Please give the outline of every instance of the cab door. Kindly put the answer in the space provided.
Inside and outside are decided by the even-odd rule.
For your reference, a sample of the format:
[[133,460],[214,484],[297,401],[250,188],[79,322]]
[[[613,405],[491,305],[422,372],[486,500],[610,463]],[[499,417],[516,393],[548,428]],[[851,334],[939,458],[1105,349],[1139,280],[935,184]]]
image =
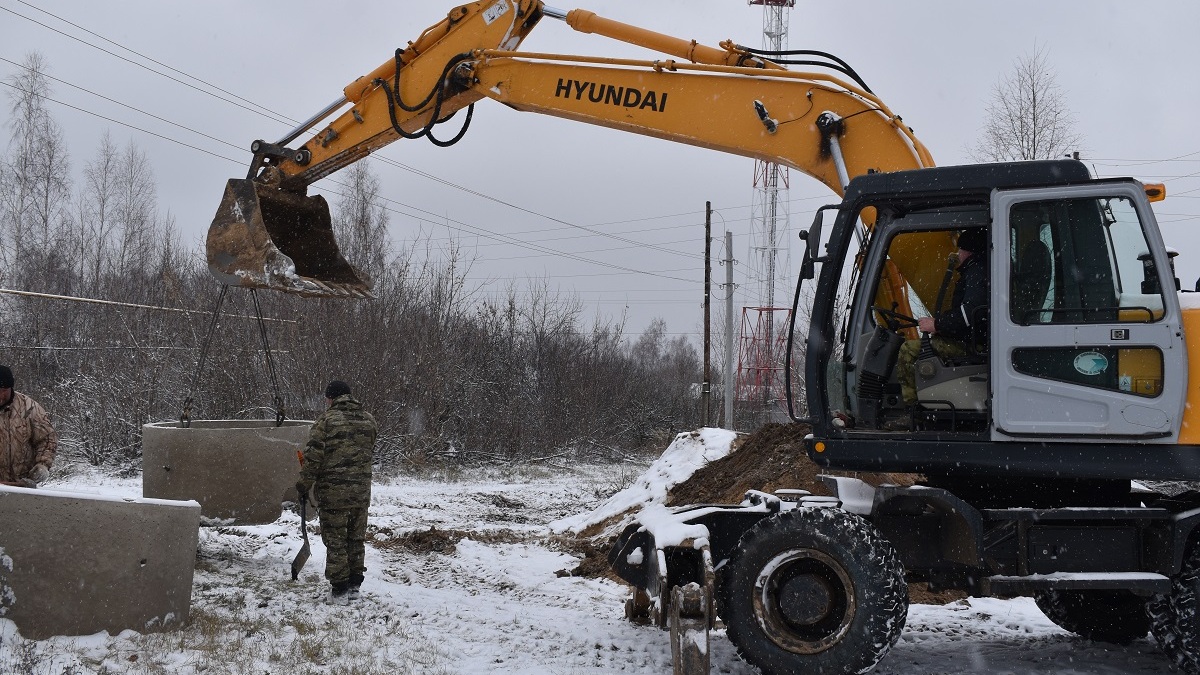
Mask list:
[[1187,370],[1179,303],[1171,267],[1152,212],[1141,185],[1131,180],[1074,186],[993,192],[992,204],[991,352],[994,440],[1102,441],[1118,439],[1171,443],[1179,437]]

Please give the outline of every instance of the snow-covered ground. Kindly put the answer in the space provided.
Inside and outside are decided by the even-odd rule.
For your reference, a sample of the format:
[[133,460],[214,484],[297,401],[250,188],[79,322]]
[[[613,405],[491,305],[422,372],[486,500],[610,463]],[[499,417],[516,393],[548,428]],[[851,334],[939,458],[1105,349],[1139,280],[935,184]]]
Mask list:
[[[270,526],[202,528],[189,627],[175,633],[99,635],[31,641],[21,639],[11,621],[0,620],[0,673],[63,674],[384,673],[509,673],[513,674],[670,673],[670,651],[666,633],[623,620],[624,587],[609,581],[556,575],[579,562],[564,539],[548,524],[599,508],[619,487],[637,486],[644,468],[626,465],[473,473],[450,479],[397,478],[376,483],[371,510],[372,543],[367,550],[368,571],[362,599],[347,608],[325,604],[324,549],[318,536],[312,539],[313,555],[297,583],[290,580],[289,565],[299,546],[299,517],[288,512]],[[972,599],[944,606],[913,605],[902,639],[875,672],[893,674],[1009,673],[1032,674],[1163,673],[1170,669],[1150,637],[1124,647],[1089,642],[1055,627],[1029,600]],[[53,486],[124,496],[140,496],[140,480],[76,476]],[[723,632],[713,634],[713,673],[748,674],[756,671],[739,660]],[[412,534],[433,527],[445,534],[428,533],[414,546]]]

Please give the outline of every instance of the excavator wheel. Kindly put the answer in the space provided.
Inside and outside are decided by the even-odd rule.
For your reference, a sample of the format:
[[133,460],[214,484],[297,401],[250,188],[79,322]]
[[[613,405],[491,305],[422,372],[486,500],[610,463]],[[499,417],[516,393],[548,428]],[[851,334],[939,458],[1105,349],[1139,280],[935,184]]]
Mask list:
[[878,663],[899,638],[907,618],[908,596],[903,567],[893,546],[864,518],[835,508],[799,508],[760,521],[742,536],[723,571],[718,611],[740,656],[767,675],[790,673],[816,673],[825,674],[866,672]]
[[1162,650],[1179,670],[1190,675],[1200,675],[1200,542],[1192,541],[1180,573],[1172,578],[1172,587],[1170,593],[1153,596],[1147,606],[1151,633]]
[[1090,640],[1118,644],[1126,644],[1146,636],[1150,628],[1150,619],[1147,613],[1147,600],[1128,591],[1114,590],[1052,590],[1035,594],[1035,603],[1049,619],[1063,629]]

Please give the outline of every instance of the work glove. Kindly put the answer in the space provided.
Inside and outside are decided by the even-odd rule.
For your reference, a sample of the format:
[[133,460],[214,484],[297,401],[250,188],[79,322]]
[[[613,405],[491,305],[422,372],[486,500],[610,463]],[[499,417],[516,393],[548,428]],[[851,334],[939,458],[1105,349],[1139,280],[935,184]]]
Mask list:
[[28,478],[35,486],[47,480],[49,476],[49,469],[43,464],[40,463],[35,465],[29,474]]
[[310,489],[309,485],[303,481],[298,481],[295,485],[298,497],[298,501],[302,502],[307,500]]

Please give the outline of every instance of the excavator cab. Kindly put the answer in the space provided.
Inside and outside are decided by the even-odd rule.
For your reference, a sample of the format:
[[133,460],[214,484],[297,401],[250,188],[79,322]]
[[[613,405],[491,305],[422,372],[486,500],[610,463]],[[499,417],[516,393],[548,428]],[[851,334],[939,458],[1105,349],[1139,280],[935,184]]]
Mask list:
[[[937,473],[978,462],[975,471],[1028,463],[1027,471],[1040,471],[1053,456],[1048,446],[1070,453],[1081,444],[1174,444],[1196,436],[1186,419],[1188,361],[1183,328],[1190,314],[1182,311],[1170,260],[1150,207],[1148,187],[1132,179],[1095,180],[1078,161],[1050,161],[928,169],[853,180],[830,237],[816,293],[807,349],[807,395],[816,438],[824,438],[824,450],[813,457],[820,463],[847,469]],[[956,281],[951,253],[957,249],[956,237],[969,230],[989,232],[986,257],[989,280],[987,316],[969,317],[973,332],[954,353],[923,348],[907,365],[897,356],[906,341],[911,351],[918,319],[946,309]],[[1100,464],[1081,462],[1055,471],[1094,478]],[[916,405],[901,398],[905,376],[916,387]],[[887,453],[880,453],[869,437],[890,434]],[[999,447],[1014,458],[1010,464],[993,461]],[[862,227],[859,216],[869,208],[874,226]],[[954,454],[943,453],[945,441],[961,442]],[[1163,456],[1161,469],[1169,473],[1173,459]],[[910,312],[895,311],[901,299]],[[901,416],[910,423],[891,426]]]

